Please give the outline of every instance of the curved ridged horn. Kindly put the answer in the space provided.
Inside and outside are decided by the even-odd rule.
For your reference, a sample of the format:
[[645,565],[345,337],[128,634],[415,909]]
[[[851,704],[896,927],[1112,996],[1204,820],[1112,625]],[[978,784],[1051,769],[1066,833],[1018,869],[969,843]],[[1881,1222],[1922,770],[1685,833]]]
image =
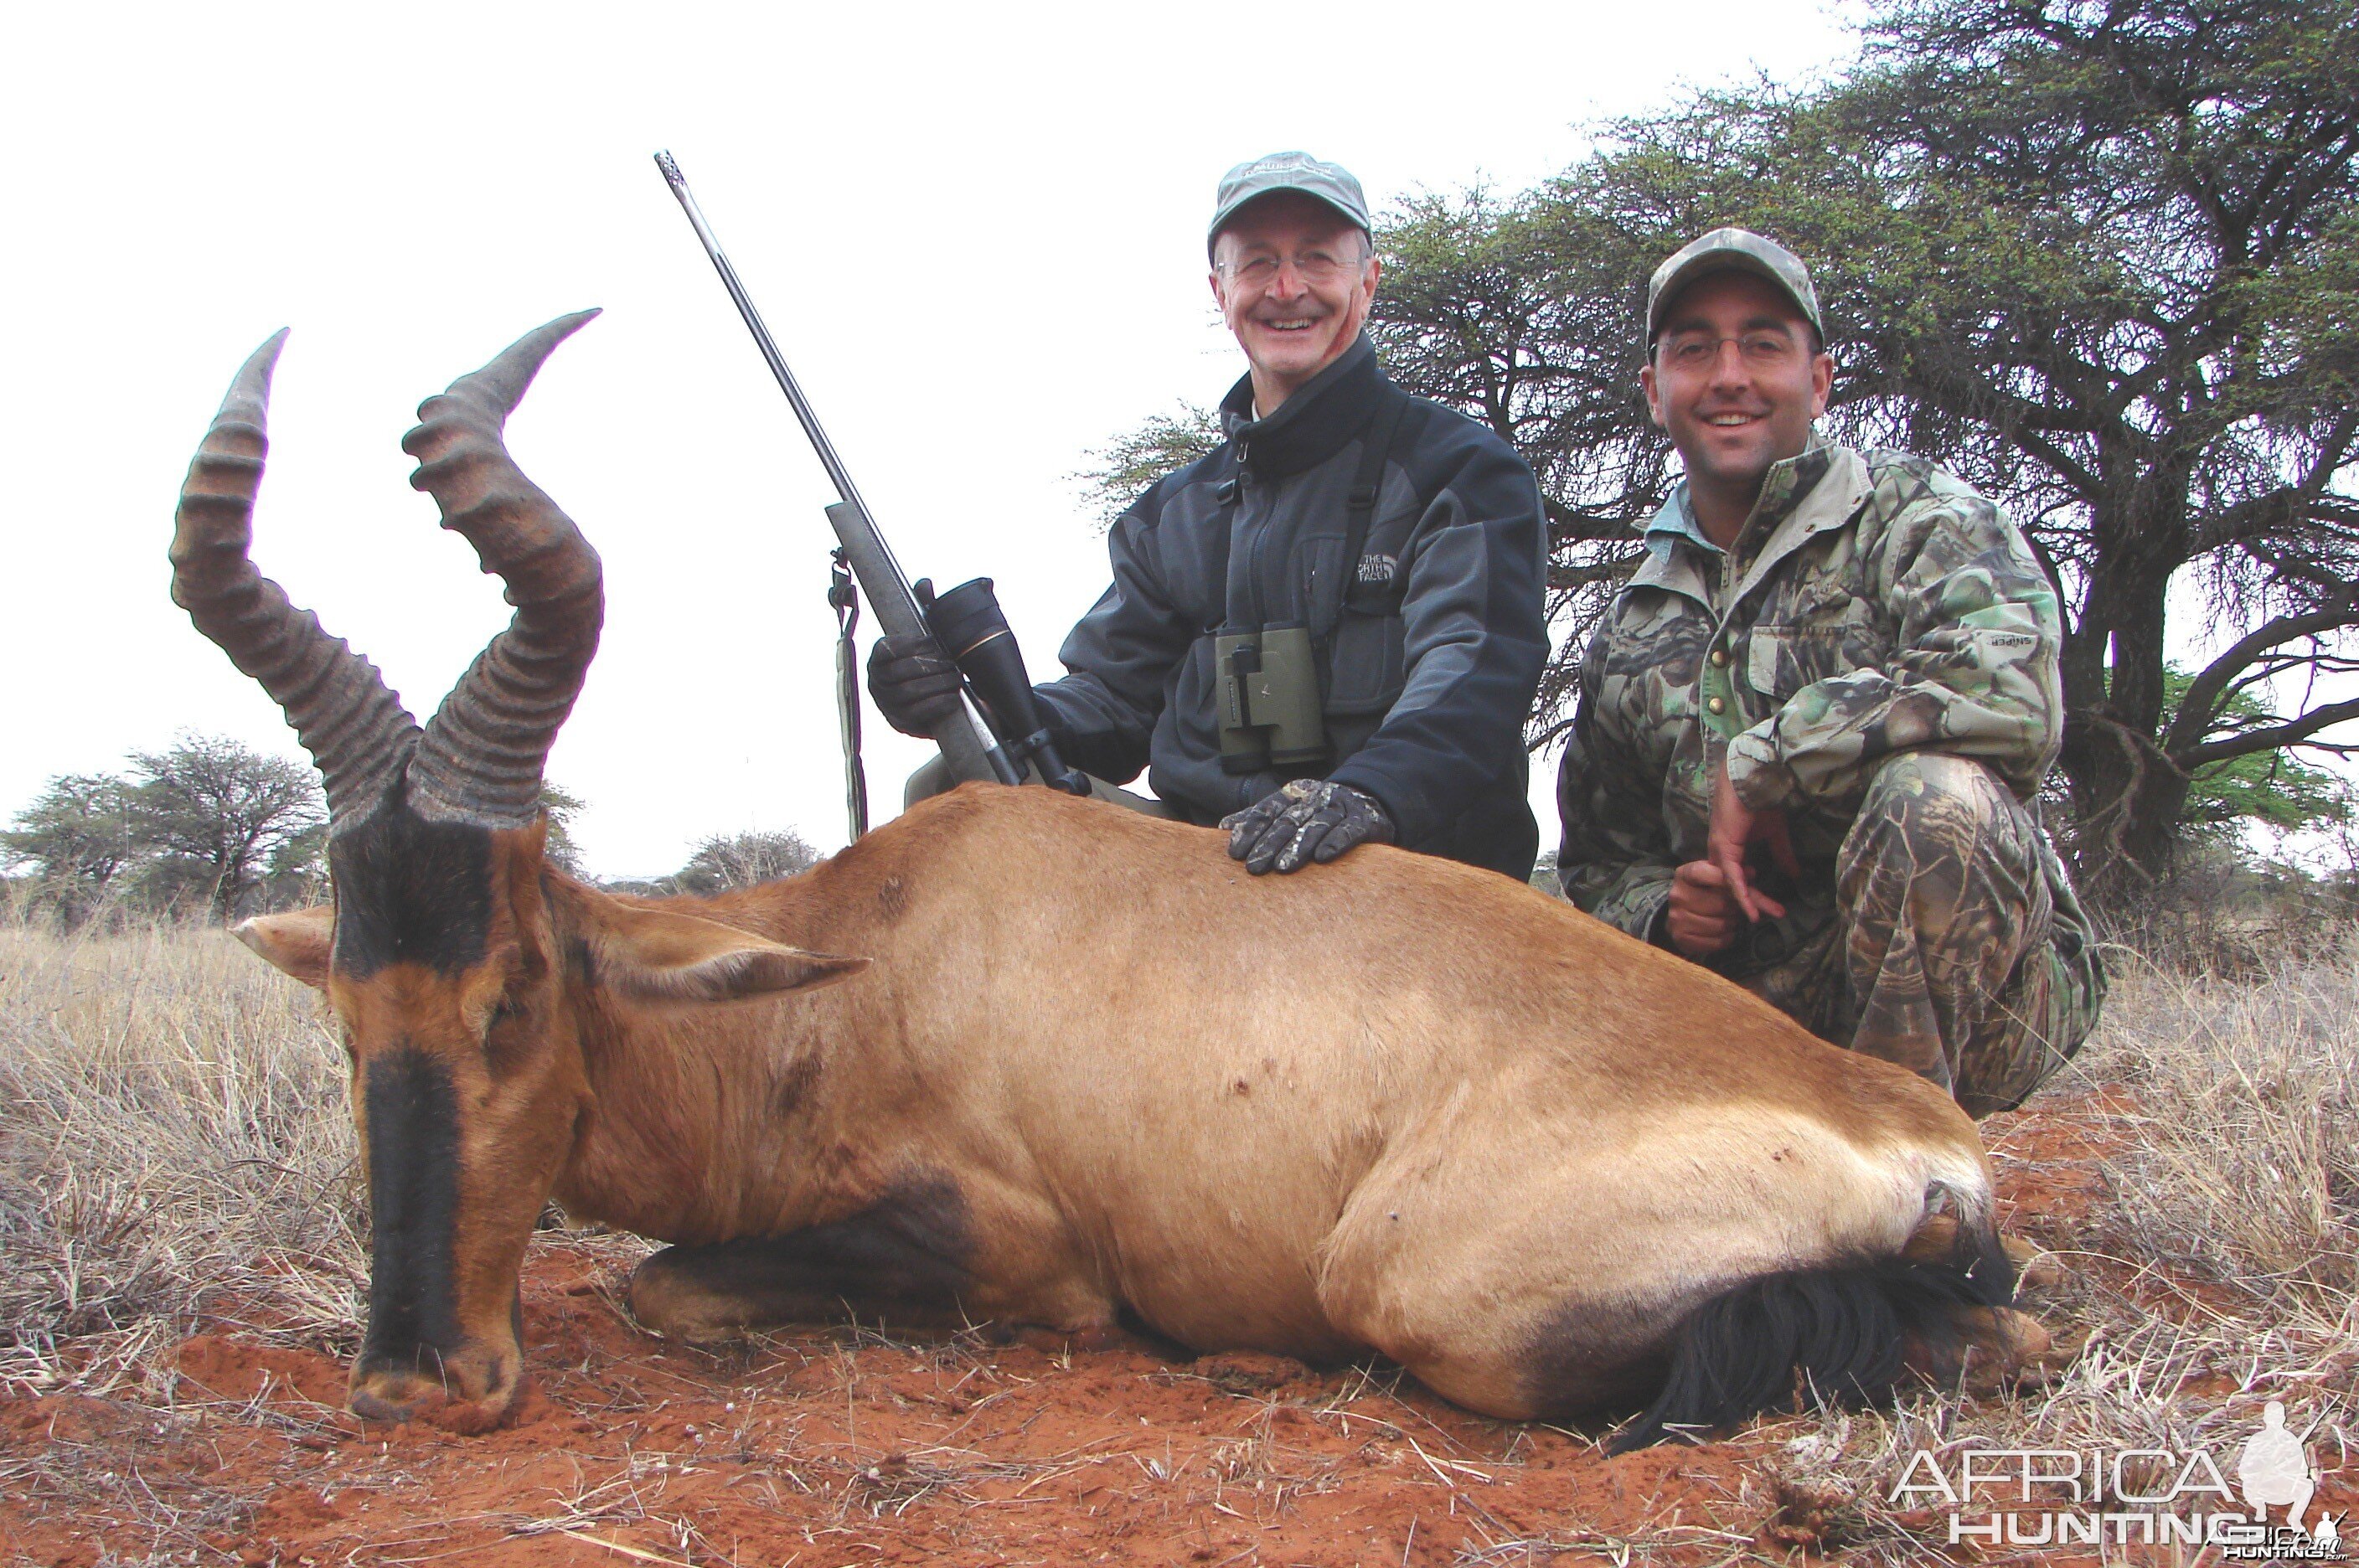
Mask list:
[[173,601],[189,611],[195,625],[277,702],[322,775],[332,826],[338,832],[369,816],[397,778],[419,736],[419,728],[371,662],[323,630],[314,614],[295,608],[278,584],[261,576],[249,559],[252,512],[266,455],[266,421],[270,376],[288,333],[283,328],[250,356],[232,386],[194,460],[181,491],[170,555]]
[[424,815],[496,827],[522,827],[538,816],[546,755],[580,691],[603,620],[600,558],[556,504],[522,474],[504,447],[503,426],[549,352],[598,312],[592,310],[557,319],[519,340],[487,365],[420,406],[421,423],[401,443],[420,463],[410,483],[435,497],[446,527],[468,539],[485,572],[502,576],[514,614],[509,627],[495,637],[429,720],[408,770],[409,803]]

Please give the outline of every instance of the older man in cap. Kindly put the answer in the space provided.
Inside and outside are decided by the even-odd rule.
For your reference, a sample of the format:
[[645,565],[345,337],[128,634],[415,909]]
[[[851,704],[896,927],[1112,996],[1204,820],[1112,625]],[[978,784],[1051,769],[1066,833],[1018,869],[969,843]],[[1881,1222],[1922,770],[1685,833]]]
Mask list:
[[1560,880],[1582,909],[1741,982],[1826,1039],[1905,1065],[1942,1085],[1976,1116],[2014,1105],[2076,1049],[2094,1022],[2104,983],[2090,926],[2037,816],[2038,793],[2057,752],[2061,726],[2059,596],[2022,534],[1993,504],[1938,464],[1895,451],[1847,449],[1817,437],[1832,378],[1816,295],[1804,264],[1779,244],[1739,228],[1710,232],[1669,258],[1651,278],[1641,389],[1684,463],[1685,479],[1646,530],[1647,555],[1611,607],[1587,652],[1573,732],[1560,774]]
[[[1380,276],[1361,185],[1341,167],[1290,151],[1237,166],[1221,181],[1208,234],[1212,291],[1249,365],[1220,407],[1225,440],[1213,452],[1152,485],[1115,523],[1110,538],[1113,583],[1060,649],[1070,674],[1036,690],[1060,755],[1101,779],[1123,782],[1147,769],[1162,811],[1230,830],[1229,852],[1256,875],[1331,861],[1364,842],[1389,843],[1527,877],[1538,833],[1527,802],[1523,728],[1548,649],[1543,604],[1545,528],[1533,474],[1488,428],[1394,387],[1363,332]],[[871,691],[886,718],[907,734],[929,735],[953,714],[958,676],[932,639],[884,637],[869,660]]]

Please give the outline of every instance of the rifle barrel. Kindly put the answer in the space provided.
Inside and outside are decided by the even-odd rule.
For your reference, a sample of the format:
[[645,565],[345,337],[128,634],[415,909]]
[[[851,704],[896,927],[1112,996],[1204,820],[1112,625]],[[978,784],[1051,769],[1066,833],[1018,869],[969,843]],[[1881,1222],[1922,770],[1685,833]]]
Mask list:
[[656,153],[657,163],[681,206],[837,490],[840,498],[859,504],[861,499],[852,479],[695,200],[675,159],[668,151]]
[[[874,522],[852,479],[699,207],[676,160],[669,151],[658,151],[654,159],[688,218],[838,493],[840,503],[825,509],[885,631],[900,637],[925,634],[928,628],[907,576]],[[936,739],[953,772],[962,779],[995,779],[1005,783],[1017,782],[1015,768],[971,698],[961,692],[962,720]]]

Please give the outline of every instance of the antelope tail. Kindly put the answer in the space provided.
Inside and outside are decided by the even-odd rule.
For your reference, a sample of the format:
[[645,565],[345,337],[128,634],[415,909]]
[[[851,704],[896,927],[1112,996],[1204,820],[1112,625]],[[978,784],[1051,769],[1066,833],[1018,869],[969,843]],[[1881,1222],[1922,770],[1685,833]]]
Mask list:
[[1960,1225],[1949,1256],[1931,1259],[1895,1257],[1855,1264],[1764,1275],[1743,1282],[1691,1310],[1674,1334],[1668,1380],[1655,1402],[1612,1441],[1612,1452],[1625,1453],[1690,1432],[1730,1427],[1765,1410],[1789,1407],[1798,1393],[1814,1405],[1881,1401],[1915,1373],[1961,1368],[1968,1338],[1962,1322],[2012,1303],[2016,1273],[1991,1219]]

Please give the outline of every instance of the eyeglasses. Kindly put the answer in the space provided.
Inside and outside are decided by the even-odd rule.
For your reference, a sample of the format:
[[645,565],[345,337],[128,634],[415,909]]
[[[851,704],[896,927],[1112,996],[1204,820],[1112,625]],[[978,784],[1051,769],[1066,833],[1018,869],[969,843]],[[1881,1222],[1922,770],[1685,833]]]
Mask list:
[[1290,265],[1300,280],[1312,287],[1324,287],[1356,272],[1364,263],[1326,250],[1313,250],[1285,258],[1267,251],[1246,251],[1229,263],[1216,264],[1216,269],[1245,287],[1263,289],[1276,281],[1282,265]]
[[1658,350],[1661,360],[1680,370],[1700,370],[1718,361],[1723,343],[1736,343],[1742,361],[1751,368],[1767,369],[1788,365],[1802,353],[1801,345],[1787,333],[1757,330],[1732,337],[1722,337],[1698,332],[1674,334],[1664,339]]

